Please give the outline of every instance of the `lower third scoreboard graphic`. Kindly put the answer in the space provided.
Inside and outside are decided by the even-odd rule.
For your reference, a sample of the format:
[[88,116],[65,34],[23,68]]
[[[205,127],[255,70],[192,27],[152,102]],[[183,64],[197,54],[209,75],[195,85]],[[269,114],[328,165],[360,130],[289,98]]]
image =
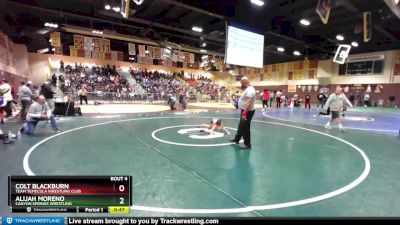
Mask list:
[[28,212],[37,213],[74,213],[128,213],[132,202],[131,176],[33,176],[9,176],[8,185],[9,192],[8,203],[13,212],[30,213]]

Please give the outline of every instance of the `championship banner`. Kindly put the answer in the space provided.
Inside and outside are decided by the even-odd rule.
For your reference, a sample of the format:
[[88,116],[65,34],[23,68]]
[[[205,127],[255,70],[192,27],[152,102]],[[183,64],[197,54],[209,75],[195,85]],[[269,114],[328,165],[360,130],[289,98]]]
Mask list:
[[74,47],[77,49],[83,49],[83,44],[84,40],[82,39],[84,39],[82,35],[78,35],[74,34]]
[[186,52],[184,52],[184,57],[185,55],[184,62],[186,63],[190,63],[190,53]]
[[128,43],[128,49],[129,55],[136,55],[136,45],[133,43]]
[[321,20],[324,24],[327,24],[329,19],[331,7],[330,6],[330,0],[319,0],[315,11],[319,16]]
[[145,45],[140,45],[138,46],[139,48],[139,56],[143,56],[142,57],[146,56],[145,49],[146,48]]
[[195,57],[194,53],[190,53],[190,63],[194,63],[195,61]]
[[118,55],[116,51],[111,51],[111,60],[113,61],[117,61],[118,59]]
[[105,60],[111,60],[111,52],[105,52]]
[[91,51],[92,55],[92,59],[99,59],[99,51]]
[[60,32],[54,32],[50,34],[51,46],[56,47],[60,47],[61,45],[61,36]]
[[147,65],[153,65],[154,60],[152,59],[154,58],[147,57]]
[[178,61],[180,62],[184,62],[184,52],[178,52]]
[[124,61],[124,56],[123,52],[119,51],[117,53],[117,60],[120,61]]
[[167,60],[167,65],[168,67],[172,67],[172,62],[174,61],[170,60]]
[[99,60],[105,60],[105,52],[104,51],[100,51],[99,54]]
[[77,48],[73,47],[75,46],[70,46],[70,56],[75,57],[79,56],[78,55]]
[[93,45],[93,50],[98,51],[103,51],[103,43],[101,38],[93,38],[93,42],[94,46]]
[[167,59],[167,55],[168,55],[166,50],[167,49],[163,48],[161,50],[161,59]]
[[55,51],[54,50],[54,55],[62,55],[63,51],[62,53],[62,46],[58,46],[60,47],[54,47]]
[[85,50],[85,58],[92,58],[92,51],[90,50]]
[[148,52],[149,52],[146,56],[150,58],[155,58],[153,57],[154,53],[154,47],[152,46],[147,46],[147,48]]
[[138,56],[137,59],[137,63],[139,64],[143,64],[143,57],[142,56]]
[[110,52],[110,40],[108,39],[102,39],[103,51],[106,52]]
[[93,38],[91,37],[89,37],[85,36],[84,39],[84,49],[87,50],[93,50],[93,44],[92,46],[93,42]]
[[80,57],[84,58],[85,56],[85,50],[81,49],[78,49],[78,57]]
[[178,52],[173,52],[171,58],[173,62],[177,62],[179,58],[178,56]]
[[372,36],[372,25],[371,27],[372,21],[371,12],[364,12],[363,15],[363,38],[364,42],[369,42],[371,40]]
[[154,47],[153,50],[153,58],[157,59],[161,59],[161,48],[158,47]]

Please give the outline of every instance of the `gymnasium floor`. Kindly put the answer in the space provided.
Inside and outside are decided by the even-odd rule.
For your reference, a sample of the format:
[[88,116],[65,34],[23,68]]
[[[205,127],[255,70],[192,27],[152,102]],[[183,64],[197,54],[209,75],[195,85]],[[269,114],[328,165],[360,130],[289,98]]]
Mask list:
[[[295,217],[400,216],[400,138],[393,132],[376,132],[358,129],[348,129],[343,133],[336,129],[326,130],[320,125],[326,120],[320,117],[315,123],[313,115],[316,111],[305,113],[303,109],[296,114],[287,110],[265,111],[258,110],[252,122],[252,151],[243,151],[227,142],[234,135],[238,120],[238,112],[230,109],[218,110],[191,110],[184,112],[158,112],[129,115],[105,114],[59,119],[59,125],[63,132],[53,136],[49,124],[43,123],[38,125],[35,138],[26,136],[13,145],[1,145],[0,158],[0,211],[1,215],[10,215],[6,202],[7,198],[7,175],[133,175],[133,205],[130,216],[168,216]],[[398,129],[400,116],[395,113],[367,113],[375,121],[345,121],[344,126],[369,129]],[[203,140],[195,134],[184,134],[183,129],[196,129],[201,123],[208,123],[212,117],[220,117],[232,135]],[[355,110],[347,115],[354,117],[366,117],[364,112]],[[6,130],[16,130],[18,123],[11,122],[5,125]]]

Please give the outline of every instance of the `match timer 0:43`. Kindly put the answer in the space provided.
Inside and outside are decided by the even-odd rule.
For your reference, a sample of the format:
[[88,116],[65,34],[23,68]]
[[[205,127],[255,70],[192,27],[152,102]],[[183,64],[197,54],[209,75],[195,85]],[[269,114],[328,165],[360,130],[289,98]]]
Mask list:
[[72,212],[91,213],[129,213],[129,208],[132,204],[132,181],[131,176],[9,176],[8,183],[8,188],[9,192],[8,203],[13,212],[52,213]]

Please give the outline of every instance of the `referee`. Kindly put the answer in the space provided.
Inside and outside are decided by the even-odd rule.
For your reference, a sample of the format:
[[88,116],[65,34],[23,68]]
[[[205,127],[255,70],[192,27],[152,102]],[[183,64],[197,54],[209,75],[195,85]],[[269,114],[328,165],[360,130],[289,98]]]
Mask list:
[[230,141],[238,145],[240,140],[243,136],[244,142],[244,146],[239,147],[244,150],[246,149],[251,150],[250,125],[251,121],[254,114],[255,110],[254,111],[255,105],[256,91],[254,87],[250,85],[250,81],[247,77],[243,77],[240,82],[241,82],[241,86],[244,91],[239,99],[238,107],[241,111],[241,116],[237,132],[235,138]]

